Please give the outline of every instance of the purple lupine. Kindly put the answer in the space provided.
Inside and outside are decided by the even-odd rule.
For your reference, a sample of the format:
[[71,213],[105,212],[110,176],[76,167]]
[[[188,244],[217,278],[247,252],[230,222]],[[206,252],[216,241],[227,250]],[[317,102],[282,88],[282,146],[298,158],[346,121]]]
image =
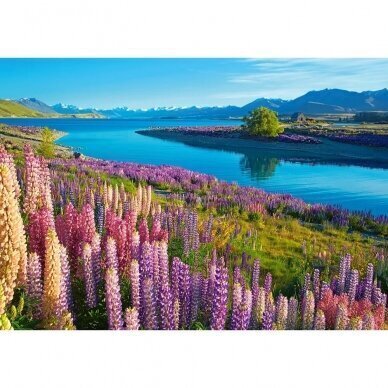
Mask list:
[[253,264],[252,275],[252,308],[253,312],[251,322],[251,326],[255,328],[257,321],[257,313],[256,315],[257,304],[259,289],[260,264],[260,263],[259,259],[256,259]]
[[201,290],[202,278],[201,274],[198,273],[194,273],[191,277],[191,301],[190,322],[191,324],[194,323],[197,319],[200,304],[201,296]]
[[180,267],[180,259],[176,257],[175,256],[172,260],[171,275],[171,289],[173,302],[177,299],[179,300],[179,287]]
[[143,282],[143,286],[141,287],[142,295],[141,302],[141,306],[143,325],[144,329],[149,330],[155,330],[158,328],[155,307],[155,299],[153,289],[153,283],[151,278],[145,278]]
[[314,327],[313,325],[314,330],[325,330],[326,326],[325,317],[324,313],[320,310],[318,309],[315,316],[314,323]]
[[169,281],[168,255],[167,252],[167,242],[161,242],[159,246],[158,256],[159,260],[159,289],[158,304],[160,315],[160,319],[161,329],[166,330],[171,330],[174,328],[173,315],[173,308],[171,291]]
[[39,319],[41,315],[41,302],[43,290],[42,277],[42,273],[41,262],[38,255],[36,253],[32,253],[28,255],[27,274],[27,293],[35,302],[33,314],[35,318]]
[[298,311],[298,302],[296,298],[292,297],[291,297],[289,301],[288,308],[287,325],[287,329],[290,330],[296,330]]
[[123,327],[122,306],[118,274],[116,268],[107,268],[105,275],[106,299],[106,307],[108,319],[108,323],[109,329],[114,330],[121,330]]
[[179,288],[180,310],[181,315],[180,319],[182,328],[186,328],[190,323],[191,295],[190,293],[191,289],[190,268],[189,265],[185,264],[181,262],[180,264],[179,277]]
[[367,267],[367,272],[365,281],[365,285],[364,298],[371,301],[373,283],[374,269],[373,264],[369,263]]
[[125,312],[125,326],[127,330],[139,330],[140,326],[139,321],[139,315],[138,311],[136,307],[132,307],[134,308],[127,308]]
[[318,300],[320,299],[320,271],[317,269],[315,269],[313,275],[313,290],[315,299]]
[[238,322],[240,318],[240,313],[241,311],[240,306],[242,302],[242,288],[240,283],[235,282],[233,286],[232,308],[231,323],[231,329],[233,330],[237,330],[238,325],[237,321]]
[[304,282],[303,286],[301,290],[301,294],[300,296],[302,300],[303,300],[308,291],[311,289],[311,277],[309,273],[306,273],[305,275]]
[[345,292],[346,290],[346,282],[348,277],[348,273],[350,269],[351,258],[350,255],[345,255],[345,256],[341,258],[340,264],[339,275],[338,283],[336,293],[339,295]]
[[353,302],[354,301],[356,297],[356,293],[359,280],[359,275],[358,271],[354,269],[355,270],[351,270],[349,285],[348,295],[349,299],[349,302]]
[[137,260],[132,260],[130,266],[130,274],[131,294],[131,298],[132,306],[137,309],[138,313],[140,309],[140,279],[139,268],[139,264]]
[[174,330],[178,330],[179,328],[179,321],[180,309],[179,300],[178,298],[174,300],[173,309],[173,314]]
[[96,307],[97,303],[97,299],[95,279],[93,268],[92,254],[92,250],[90,244],[86,243],[83,248],[82,257],[84,273],[85,286],[86,292],[86,303],[88,308],[92,308]]
[[275,309],[271,300],[267,304],[265,310],[263,314],[262,323],[262,330],[273,330],[274,326],[275,313]]
[[221,259],[216,268],[216,274],[214,288],[214,300],[212,308],[211,327],[212,330],[220,330],[224,329],[226,320],[227,309],[228,287],[228,277],[227,268],[224,266],[223,259]]
[[307,291],[303,302],[302,319],[302,328],[305,330],[310,330],[313,328],[314,316],[315,304],[315,300],[314,295],[312,291]]

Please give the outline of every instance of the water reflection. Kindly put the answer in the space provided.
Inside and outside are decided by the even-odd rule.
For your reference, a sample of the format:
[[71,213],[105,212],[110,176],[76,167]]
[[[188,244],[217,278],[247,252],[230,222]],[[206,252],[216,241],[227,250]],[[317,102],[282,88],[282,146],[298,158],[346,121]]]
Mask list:
[[262,156],[256,153],[247,153],[240,159],[240,167],[243,172],[249,172],[252,178],[259,181],[267,179],[274,175],[277,166],[280,162],[278,158]]

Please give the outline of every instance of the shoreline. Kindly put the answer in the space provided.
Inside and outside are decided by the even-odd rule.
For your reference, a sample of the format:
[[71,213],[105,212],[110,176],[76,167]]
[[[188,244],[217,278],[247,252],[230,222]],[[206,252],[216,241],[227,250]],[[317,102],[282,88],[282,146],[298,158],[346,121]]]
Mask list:
[[169,131],[165,129],[154,129],[150,130],[140,130],[136,131],[137,134],[157,138],[162,140],[180,142],[190,146],[204,148],[223,150],[244,154],[256,154],[261,151],[265,153],[267,157],[275,157],[286,161],[324,164],[353,165],[364,167],[388,169],[388,154],[386,149],[382,148],[375,148],[364,146],[342,143],[322,138],[320,144],[292,143],[278,142],[275,140],[261,141],[263,140],[250,139],[233,136],[212,136],[201,134],[186,133],[175,131]]

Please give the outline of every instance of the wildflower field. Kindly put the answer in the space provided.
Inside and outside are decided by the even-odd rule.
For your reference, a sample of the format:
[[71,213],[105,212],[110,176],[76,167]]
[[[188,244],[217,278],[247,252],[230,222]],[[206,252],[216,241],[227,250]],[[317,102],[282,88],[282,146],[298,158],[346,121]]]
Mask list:
[[387,324],[388,261],[387,256],[388,217],[347,211],[333,206],[311,205],[288,195],[269,194],[261,190],[218,181],[214,177],[169,166],[155,166],[87,159],[46,159],[36,155],[27,143],[22,157],[14,158],[4,147],[0,147],[0,329],[101,329],[158,330],[199,329],[266,330],[385,329]]

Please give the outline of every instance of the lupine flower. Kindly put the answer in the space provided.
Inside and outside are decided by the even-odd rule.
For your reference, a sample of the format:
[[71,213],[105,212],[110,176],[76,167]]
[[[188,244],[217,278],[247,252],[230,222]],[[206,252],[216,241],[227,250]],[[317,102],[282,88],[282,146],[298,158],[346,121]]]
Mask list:
[[284,330],[286,329],[288,313],[288,298],[282,295],[279,295],[276,306],[276,326],[278,330]]
[[228,276],[227,271],[224,265],[223,260],[217,265],[216,269],[216,273],[214,289],[214,300],[212,308],[211,327],[212,330],[220,330],[224,329],[225,325],[227,309]]
[[141,308],[143,319],[143,323],[144,329],[151,330],[157,330],[157,324],[155,299],[153,289],[153,283],[151,278],[144,278],[142,289]]
[[257,320],[257,316],[256,312],[257,306],[258,297],[259,289],[260,264],[260,260],[256,259],[253,264],[252,275],[252,304],[254,313],[252,314],[251,325],[251,326],[255,327]]
[[138,311],[136,307],[132,307],[134,308],[127,308],[125,312],[125,325],[127,330],[139,330],[140,326],[139,321],[139,316]]
[[61,288],[60,297],[60,311],[62,315],[66,313],[73,308],[73,303],[71,287],[71,280],[70,267],[67,253],[66,248],[62,245],[59,246],[60,250],[61,272],[61,277],[60,290]]
[[106,305],[108,320],[109,329],[114,330],[120,330],[123,328],[122,307],[121,297],[120,290],[118,274],[116,269],[110,266],[105,273],[106,300]]
[[272,286],[272,277],[271,273],[267,273],[264,283],[264,287],[266,294],[269,294],[270,291]]
[[[30,298],[32,298],[35,302],[33,314],[35,318],[40,318],[41,314],[41,303],[43,290],[42,279],[42,271],[41,264],[39,256],[35,253],[31,253],[28,257],[27,276],[28,281],[27,286],[27,292]],[[1,308],[0,311],[1,314]]]
[[61,270],[60,247],[57,235],[53,229],[50,229],[47,234],[46,239],[46,249],[44,265],[44,278],[43,287],[42,310],[43,317],[49,326],[56,324],[59,317],[60,298],[61,290]]
[[293,297],[291,297],[289,301],[288,311],[287,322],[287,329],[290,330],[295,330],[296,328],[297,323],[298,305],[298,301]]
[[139,265],[137,260],[133,260],[131,261],[130,274],[131,290],[132,306],[136,308],[138,312],[140,308],[140,282]]
[[337,311],[335,323],[335,329],[338,330],[347,330],[349,321],[347,307],[344,303],[339,303],[337,309]]
[[94,273],[93,268],[92,254],[92,250],[90,244],[85,243],[83,248],[82,259],[83,263],[84,275],[86,294],[86,303],[89,308],[93,308],[97,306],[97,301],[96,286]]
[[313,327],[314,318],[315,302],[314,295],[311,291],[307,291],[304,301],[304,306],[302,320],[302,325],[303,329],[311,330]]
[[106,265],[108,268],[112,268],[116,270],[117,273],[118,271],[118,261],[117,256],[116,243],[114,239],[110,237],[108,237],[106,245]]
[[372,293],[373,277],[374,273],[374,269],[373,264],[369,263],[367,267],[367,271],[365,285],[364,298],[368,300],[371,300]]
[[375,330],[375,322],[373,314],[370,312],[364,315],[362,325],[363,330]]
[[257,301],[256,312],[257,322],[260,326],[262,323],[263,315],[265,310],[266,302],[266,292],[264,288],[263,287],[259,287],[258,299]]
[[314,330],[325,330],[326,326],[325,320],[325,316],[323,312],[321,312],[323,311],[318,309],[315,316],[314,323],[314,327],[313,325]]

